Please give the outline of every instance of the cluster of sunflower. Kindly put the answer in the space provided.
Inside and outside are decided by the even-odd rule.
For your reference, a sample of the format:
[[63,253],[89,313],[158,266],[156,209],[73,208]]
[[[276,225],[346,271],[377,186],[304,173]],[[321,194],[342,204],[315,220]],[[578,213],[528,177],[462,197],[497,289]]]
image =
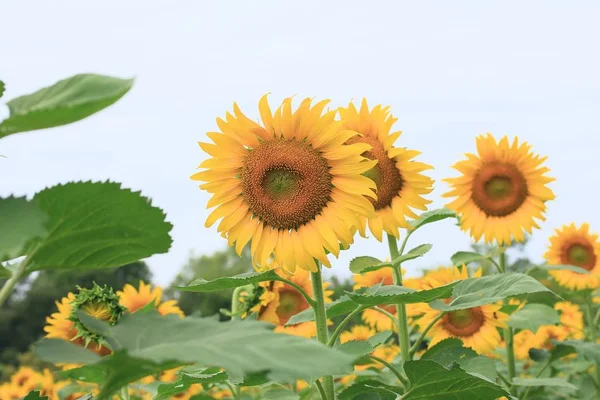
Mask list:
[[[294,324],[289,318],[309,308],[311,298],[326,304],[331,301],[330,292],[321,290],[321,266],[331,267],[330,255],[336,256],[352,244],[356,233],[366,238],[369,231],[377,241],[388,240],[391,259],[397,258],[401,228],[410,235],[412,224],[431,202],[424,197],[432,191],[434,181],[424,173],[433,167],[416,160],[419,151],[395,146],[402,133],[391,129],[396,120],[385,106],[369,107],[365,99],[357,108],[352,102],[346,107],[326,109],[329,102],[304,99],[294,111],[291,98],[286,98],[276,110],[272,110],[265,95],[259,102],[260,123],[250,119],[234,103],[233,112],[216,120],[220,131],[206,133],[212,142],[199,145],[210,156],[198,166],[201,170],[191,178],[203,182],[199,187],[213,194],[207,206],[214,209],[206,220],[206,228],[218,222],[217,230],[239,253],[249,245],[256,271],[275,269],[282,279],[260,283],[240,291],[241,317],[256,314],[258,319],[274,323],[279,332],[327,340],[327,333],[319,335],[319,325],[332,325],[331,321],[318,321],[318,303],[315,307],[315,321]],[[500,273],[508,272],[504,250],[523,241],[545,218],[547,203],[556,196],[548,186],[554,179],[547,175],[546,158],[533,153],[530,144],[504,136],[499,141],[489,133],[476,138],[477,153],[469,153],[453,166],[460,176],[444,180],[451,188],[444,196],[452,199],[446,206],[457,218],[461,229],[469,233],[475,242],[484,242],[497,247],[500,260],[495,263]],[[356,370],[384,366],[403,354],[402,337],[422,333],[429,348],[447,337],[459,338],[465,346],[490,357],[502,357],[508,351],[519,360],[527,360],[531,349],[549,349],[556,340],[589,338],[595,327],[585,327],[582,311],[576,302],[558,301],[551,305],[560,314],[560,324],[516,331],[507,328],[510,313],[523,307],[528,299],[522,298],[467,309],[443,313],[425,303],[368,308],[362,312],[362,322],[339,335],[339,341],[366,340],[379,331],[400,331],[399,342],[378,347],[372,359],[381,361],[357,366]],[[545,256],[548,265],[565,266],[550,271],[546,280],[598,303],[600,282],[600,243],[587,224],[570,224],[556,230]],[[384,285],[398,285],[418,290],[432,289],[459,280],[481,276],[482,270],[463,265],[454,265],[425,272],[421,278],[404,279],[390,267],[354,275],[355,289]],[[324,378],[324,398],[332,398]]]

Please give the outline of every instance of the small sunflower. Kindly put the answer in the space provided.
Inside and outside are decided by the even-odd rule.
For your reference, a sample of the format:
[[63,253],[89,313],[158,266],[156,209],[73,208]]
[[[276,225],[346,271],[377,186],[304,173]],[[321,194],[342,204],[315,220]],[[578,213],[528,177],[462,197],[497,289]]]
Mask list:
[[549,264],[558,265],[563,264],[576,266],[589,271],[589,274],[583,274],[568,270],[554,270],[549,272],[560,285],[573,290],[579,290],[600,287],[600,244],[597,234],[589,232],[589,224],[585,223],[578,228],[573,223],[555,230],[555,235],[550,238],[550,245],[548,250],[544,256]]
[[101,355],[106,355],[110,353],[110,349],[106,347],[104,339],[99,335],[88,330],[78,317],[76,311],[81,310],[98,319],[104,320],[113,326],[125,310],[123,306],[119,304],[119,297],[114,293],[112,288],[106,286],[102,287],[95,284],[92,289],[78,288],[78,294],[70,293],[59,302],[55,302],[59,311],[46,318],[47,325],[43,328],[49,338],[58,338],[73,342],[86,348],[91,342],[96,346],[91,349]]
[[500,245],[509,245],[512,239],[522,243],[525,239],[524,230],[531,234],[533,228],[539,228],[536,220],[545,220],[546,201],[554,199],[554,194],[546,185],[555,179],[545,176],[549,169],[540,165],[547,159],[530,152],[531,146],[525,142],[519,144],[518,137],[510,144],[506,135],[499,142],[490,134],[476,137],[478,155],[466,154],[467,159],[457,163],[452,167],[461,172],[462,176],[445,180],[453,188],[443,197],[457,197],[446,206],[459,214],[461,230],[468,231],[476,242],[483,237],[485,241],[490,243],[495,240]]
[[371,216],[365,215],[360,216],[360,230],[364,237],[367,223],[372,234],[380,241],[382,240],[382,231],[399,238],[399,228],[410,228],[406,218],[418,218],[412,209],[425,210],[431,201],[422,197],[432,191],[433,180],[427,176],[423,175],[423,171],[433,168],[429,165],[412,160],[421,152],[404,148],[397,148],[392,145],[399,138],[402,132],[398,131],[390,133],[392,126],[397,120],[389,112],[389,107],[376,106],[369,111],[368,103],[364,98],[358,111],[352,102],[345,108],[340,108],[339,112],[345,129],[361,133],[347,140],[347,144],[361,143],[370,145],[371,149],[362,154],[367,158],[378,162],[364,174],[376,183],[377,198],[370,199],[377,213]]
[[369,326],[358,325],[354,325],[349,331],[345,331],[340,334],[340,342],[344,343],[352,341],[366,341],[377,333]]
[[211,156],[198,167],[206,170],[193,174],[192,179],[206,182],[199,187],[213,194],[207,208],[217,207],[209,216],[205,225],[209,227],[222,218],[217,229],[239,253],[250,242],[251,255],[256,264],[265,265],[272,254],[279,264],[292,272],[297,266],[310,271],[317,271],[315,259],[330,267],[327,251],[338,257],[341,243],[344,248],[353,242],[354,227],[359,224],[357,215],[372,215],[374,211],[372,204],[365,196],[374,197],[375,182],[361,175],[375,166],[376,161],[365,159],[361,154],[371,149],[371,145],[364,143],[344,144],[359,134],[349,130],[342,130],[341,122],[335,120],[336,111],[322,112],[329,101],[323,101],[311,106],[311,99],[305,99],[293,113],[291,98],[286,98],[273,114],[265,95],[258,104],[263,126],[246,117],[234,103],[234,116],[227,112],[226,121],[218,118],[217,123],[221,131],[206,133],[214,143],[200,143],[200,147]]
[[159,314],[163,315],[172,314],[179,315],[180,317],[184,317],[184,313],[178,306],[176,300],[170,300],[163,302],[161,302],[163,292],[161,287],[157,286],[153,290],[151,285],[140,281],[139,284],[139,290],[130,284],[126,284],[121,291],[117,291],[117,296],[119,296],[120,304],[126,308],[129,313],[134,313],[143,308],[150,303],[153,302]]
[[40,373],[36,371],[29,367],[22,366],[12,375],[9,382],[13,385],[13,389],[15,393],[17,392],[24,396],[34,389],[41,389],[43,377]]
[[[306,300],[294,287],[279,281],[259,282],[253,293],[247,294],[240,300],[245,306],[245,313],[257,313],[259,320],[270,322],[276,325],[275,332],[280,332],[297,336],[312,337],[316,336],[316,322],[305,322],[289,326],[284,326],[292,316],[311,307]],[[294,274],[289,274],[280,268],[276,272],[285,277],[305,290],[309,296],[312,296],[312,286],[309,272],[298,268]],[[324,282],[324,294],[326,303],[331,302],[332,290],[327,290],[328,283]]]

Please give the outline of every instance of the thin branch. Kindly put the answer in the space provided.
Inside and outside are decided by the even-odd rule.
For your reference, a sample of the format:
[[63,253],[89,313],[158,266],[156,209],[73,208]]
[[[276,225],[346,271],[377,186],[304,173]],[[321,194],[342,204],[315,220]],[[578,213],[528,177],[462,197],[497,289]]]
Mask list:
[[398,327],[398,323],[395,316],[389,312],[377,306],[373,307],[373,310],[377,311],[383,314],[389,318],[396,327]]
[[411,357],[414,356],[414,355],[419,348],[421,343],[431,328],[442,318],[448,313],[446,312],[442,312],[432,320],[425,328],[411,348],[410,351]]
[[295,283],[285,278],[278,276],[272,279],[282,282],[287,284],[293,287],[303,296],[310,306],[314,308],[314,307],[316,303],[314,299],[310,296],[308,294],[302,287]]
[[335,343],[338,337],[347,324],[359,313],[368,307],[363,306],[359,306],[355,309],[342,320],[333,333],[330,338],[327,344],[331,348]]
[[367,357],[386,366],[400,381],[404,387],[405,389],[409,387],[410,383],[401,373],[398,369],[395,368],[392,364],[381,358],[373,355],[368,355]]
[[327,400],[327,396],[326,395],[323,387],[321,382],[318,379],[317,381],[316,379],[315,384],[320,394],[322,400]]

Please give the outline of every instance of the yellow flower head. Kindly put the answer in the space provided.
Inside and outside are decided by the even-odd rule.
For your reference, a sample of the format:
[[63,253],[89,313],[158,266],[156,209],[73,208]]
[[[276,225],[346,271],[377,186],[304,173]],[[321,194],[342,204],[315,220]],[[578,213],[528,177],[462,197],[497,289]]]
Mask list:
[[209,216],[206,222],[208,228],[221,219],[217,228],[239,254],[249,241],[252,257],[256,264],[265,265],[272,254],[278,263],[292,272],[297,266],[310,271],[317,271],[316,259],[326,266],[331,266],[325,250],[337,257],[341,246],[346,247],[353,241],[354,232],[359,223],[357,215],[370,215],[374,213],[373,205],[365,196],[374,197],[375,182],[362,175],[377,163],[360,155],[371,149],[371,145],[364,143],[344,144],[359,134],[349,130],[343,131],[341,122],[335,120],[336,111],[323,112],[328,100],[311,105],[311,99],[305,99],[296,110],[292,112],[292,98],[287,98],[273,113],[265,96],[258,102],[262,125],[247,118],[234,103],[234,115],[227,113],[226,120],[216,119],[221,132],[206,133],[213,143],[200,143],[201,148],[211,156],[198,167],[204,170],[193,175],[191,179],[206,182],[199,187],[213,194],[207,208],[217,207]]
[[399,238],[399,228],[406,228],[410,227],[405,217],[418,218],[412,209],[427,210],[426,205],[432,202],[422,197],[432,191],[433,180],[422,173],[433,167],[413,160],[420,152],[403,148],[397,148],[392,145],[401,135],[400,131],[390,133],[392,126],[397,120],[389,112],[389,107],[375,106],[370,111],[367,102],[364,98],[358,111],[352,102],[347,107],[338,109],[345,129],[359,132],[360,135],[350,138],[347,144],[362,143],[372,146],[363,155],[372,160],[376,160],[378,164],[364,174],[375,181],[377,188],[377,198],[370,199],[377,213],[371,216],[363,214],[360,218],[360,229],[363,236],[367,225],[374,236],[381,242],[382,231]]
[[340,334],[340,342],[345,343],[351,341],[366,341],[370,338],[376,334],[376,331],[371,328],[367,326],[359,325],[354,325],[350,331],[345,331]]
[[456,163],[453,167],[461,173],[461,177],[445,179],[452,189],[443,196],[457,198],[446,206],[459,214],[461,230],[469,231],[476,242],[483,237],[485,241],[490,243],[495,240],[500,245],[510,244],[512,239],[522,243],[526,237],[524,231],[531,233],[533,228],[539,228],[535,219],[545,220],[546,201],[554,199],[554,194],[546,185],[555,179],[545,176],[549,169],[540,165],[547,159],[530,152],[531,146],[524,141],[521,145],[516,137],[511,145],[506,135],[498,143],[490,133],[476,138],[478,155],[467,153],[466,160]]
[[600,243],[598,240],[598,235],[589,232],[589,224],[585,223],[578,228],[573,223],[556,230],[555,235],[550,238],[550,245],[548,250],[544,256],[548,263],[554,265],[566,264],[567,265],[573,265],[589,271],[589,274],[584,274],[568,270],[555,270],[549,272],[560,285],[573,290],[580,290],[588,288],[595,288],[600,287]]
[[150,303],[153,302],[159,314],[163,315],[172,314],[179,315],[180,317],[184,317],[184,313],[177,305],[177,300],[172,300],[161,302],[163,292],[161,287],[157,286],[153,289],[151,285],[140,281],[138,290],[130,284],[126,284],[121,291],[116,291],[120,299],[120,304],[126,308],[129,313],[134,313],[143,308]]

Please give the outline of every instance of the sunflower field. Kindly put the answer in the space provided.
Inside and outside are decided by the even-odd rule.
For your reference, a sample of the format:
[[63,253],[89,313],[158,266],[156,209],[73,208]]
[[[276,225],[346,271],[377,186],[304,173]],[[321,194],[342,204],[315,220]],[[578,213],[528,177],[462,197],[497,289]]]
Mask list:
[[[230,309],[221,310],[222,318],[186,316],[175,300],[164,297],[162,288],[143,281],[117,288],[106,286],[74,287],[66,297],[56,299],[56,311],[47,316],[42,339],[35,346],[35,355],[50,367],[37,370],[23,365],[0,386],[0,400],[151,399],[391,400],[600,399],[600,241],[592,226],[565,221],[548,240],[543,264],[518,264],[511,255],[512,248],[525,242],[542,223],[553,198],[551,170],[528,142],[487,133],[475,138],[473,149],[453,166],[457,174],[447,178],[446,208],[428,209],[434,182],[427,174],[431,167],[417,150],[405,148],[389,106],[369,104],[366,99],[344,105],[324,100],[288,98],[272,107],[266,95],[258,100],[258,112],[242,111],[235,102],[198,146],[207,155],[196,171],[181,171],[210,196],[206,228],[215,225],[225,244],[250,254],[254,271],[210,280],[198,276],[176,291],[202,293],[234,289]],[[167,215],[142,194],[115,182],[82,181],[50,186],[31,197],[0,197],[0,308],[26,276],[50,269],[69,271],[121,267],[156,254],[168,252],[172,242]],[[10,115],[0,123],[0,137],[74,123],[114,104],[131,89],[134,81],[84,73],[7,102]],[[412,233],[443,220],[455,220],[456,228],[469,233],[479,251],[458,249],[445,265],[408,278],[405,268],[427,253],[435,243],[413,243]],[[335,259],[352,245],[357,235],[389,245],[389,257],[382,260],[365,254],[342,266]],[[322,273],[326,268],[349,269],[353,275],[353,288],[337,297]]]

